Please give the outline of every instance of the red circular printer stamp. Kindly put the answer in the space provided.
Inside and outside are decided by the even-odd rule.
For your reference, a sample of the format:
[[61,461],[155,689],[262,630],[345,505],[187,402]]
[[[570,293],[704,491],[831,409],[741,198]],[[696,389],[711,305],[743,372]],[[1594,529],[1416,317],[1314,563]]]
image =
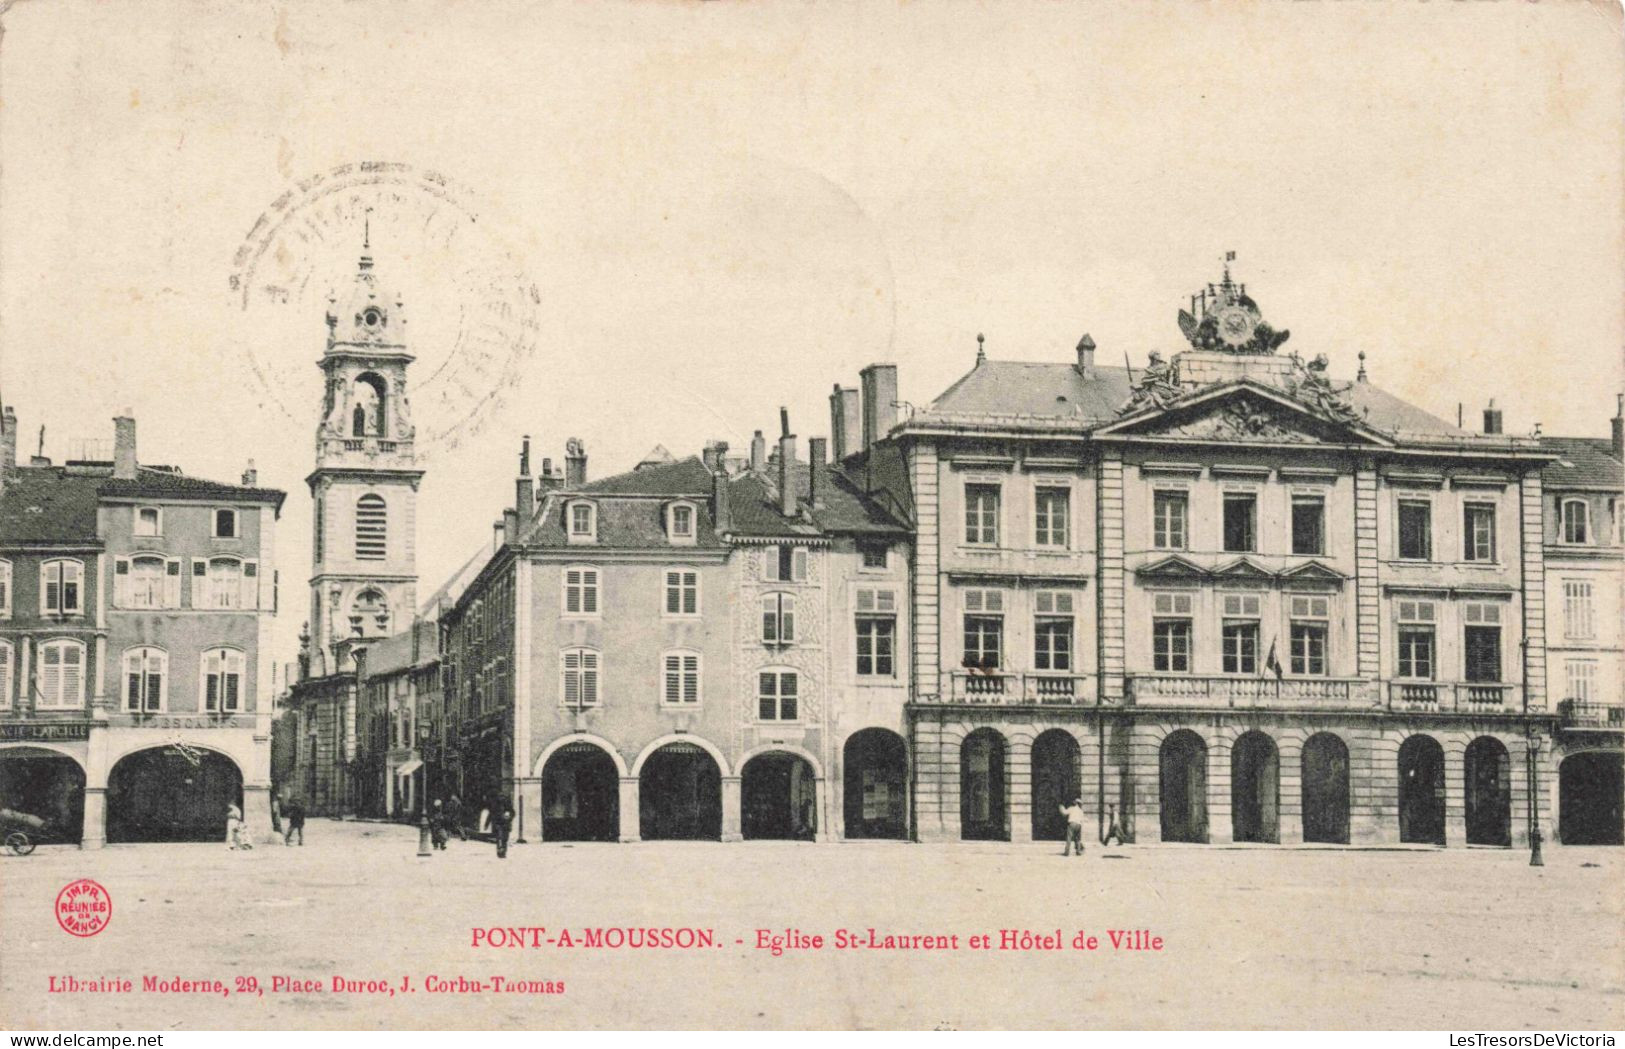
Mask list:
[[101,932],[109,922],[112,910],[111,897],[104,887],[91,879],[79,879],[65,886],[57,896],[54,909],[58,923],[66,932],[79,937],[93,936]]

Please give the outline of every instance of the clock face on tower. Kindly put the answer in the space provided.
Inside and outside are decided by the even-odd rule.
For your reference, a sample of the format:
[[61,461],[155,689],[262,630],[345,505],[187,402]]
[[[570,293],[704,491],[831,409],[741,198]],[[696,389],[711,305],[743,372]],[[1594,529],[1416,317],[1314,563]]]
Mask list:
[[1220,311],[1216,318],[1218,330],[1221,340],[1231,347],[1238,347],[1246,344],[1251,340],[1256,323],[1250,311],[1240,306],[1231,306]]

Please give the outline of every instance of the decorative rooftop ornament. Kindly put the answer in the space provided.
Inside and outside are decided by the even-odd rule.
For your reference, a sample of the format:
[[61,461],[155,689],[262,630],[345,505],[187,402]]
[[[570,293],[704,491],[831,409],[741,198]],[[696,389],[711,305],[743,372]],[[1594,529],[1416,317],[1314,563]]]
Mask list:
[[1229,252],[1222,279],[1217,285],[1211,285],[1191,298],[1191,311],[1180,309],[1178,320],[1181,331],[1194,349],[1249,355],[1273,354],[1291,336],[1288,330],[1277,331],[1263,321],[1257,305],[1246,293],[1244,284],[1238,284],[1231,279],[1228,262],[1235,254]]
[[1298,356],[1293,356],[1297,377],[1288,385],[1288,391],[1293,397],[1324,416],[1346,423],[1361,422],[1361,416],[1346,397],[1350,386],[1336,387],[1327,376],[1329,362],[1325,354],[1319,354],[1306,366]]

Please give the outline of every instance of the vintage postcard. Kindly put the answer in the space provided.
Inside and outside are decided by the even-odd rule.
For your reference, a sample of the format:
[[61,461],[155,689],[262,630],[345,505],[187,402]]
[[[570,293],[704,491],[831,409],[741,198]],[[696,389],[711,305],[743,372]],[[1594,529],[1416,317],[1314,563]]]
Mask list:
[[1617,3],[897,3],[9,0],[0,11],[0,1027],[13,1032],[794,1029],[1605,1031],[1625,1027],[1625,336],[1621,5]]

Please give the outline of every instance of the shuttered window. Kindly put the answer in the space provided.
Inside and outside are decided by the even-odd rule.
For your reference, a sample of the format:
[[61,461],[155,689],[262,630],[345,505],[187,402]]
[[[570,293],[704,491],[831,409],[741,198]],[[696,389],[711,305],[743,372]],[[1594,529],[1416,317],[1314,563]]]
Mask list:
[[667,704],[677,705],[698,703],[700,695],[700,678],[699,657],[696,653],[682,652],[671,652],[663,655],[663,701]]
[[75,560],[53,560],[43,563],[40,570],[41,612],[45,614],[69,615],[83,613],[83,564]]
[[61,640],[44,644],[40,651],[40,666],[38,680],[37,706],[42,709],[68,709],[80,707],[84,702],[85,648],[79,641]]
[[12,705],[14,691],[12,683],[13,679],[13,648],[9,642],[0,639],[0,709],[8,708]]
[[142,647],[125,651],[123,659],[123,706],[125,711],[133,713],[150,713],[162,711],[165,707],[167,678],[167,656],[160,648]]
[[572,567],[566,569],[564,575],[564,613],[572,615],[597,615],[599,610],[598,595],[599,575],[597,569],[588,567]]
[[245,656],[240,650],[221,648],[205,652],[202,661],[202,673],[203,709],[208,712],[227,714],[242,710]]
[[359,560],[385,560],[387,555],[387,508],[384,498],[375,494],[368,494],[360,497],[356,504],[355,557]]
[[562,693],[564,706],[579,709],[598,705],[599,653],[588,649],[573,649],[561,652],[562,674]]

